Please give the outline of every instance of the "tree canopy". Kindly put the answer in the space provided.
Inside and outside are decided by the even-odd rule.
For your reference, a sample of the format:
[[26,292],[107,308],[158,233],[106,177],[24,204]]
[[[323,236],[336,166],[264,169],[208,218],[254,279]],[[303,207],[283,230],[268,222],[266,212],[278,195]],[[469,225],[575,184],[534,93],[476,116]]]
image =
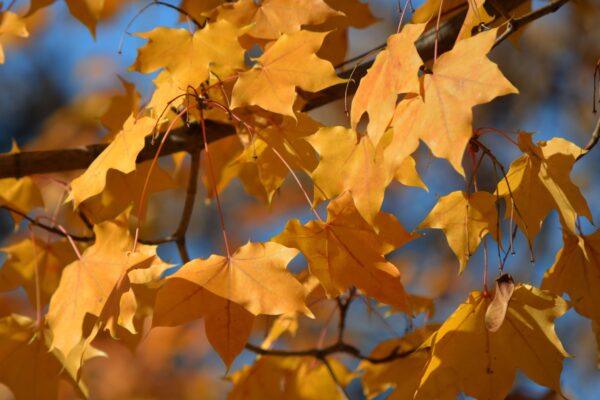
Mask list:
[[[570,371],[576,368],[597,375],[600,311],[600,243],[594,221],[599,215],[595,147],[600,135],[600,119],[595,121],[599,50],[574,33],[589,16],[600,16],[597,3],[556,0],[540,4],[526,0],[436,0],[363,3],[359,0],[185,0],[179,1],[33,0],[0,3],[0,81],[7,80],[5,95],[19,97],[8,88],[22,49],[51,46],[51,34],[78,23],[98,44],[109,29],[120,39],[107,59],[83,57],[85,77],[109,75],[110,87],[79,88],[69,104],[53,104],[52,79],[31,80],[32,96],[23,81],[23,103],[32,114],[8,117],[1,125],[13,146],[0,156],[0,216],[7,227],[0,252],[0,397],[21,399],[120,398],[337,399],[563,398],[598,393],[598,389]],[[546,69],[563,70],[563,57],[587,76],[586,117],[579,119],[586,138],[559,131],[538,134],[518,127],[524,120],[532,130],[550,129],[544,119],[553,113],[578,114],[563,105],[576,97]],[[590,59],[591,63],[558,53],[552,35]],[[149,17],[150,31],[135,28],[149,15],[176,15],[169,23]],[[119,52],[132,59],[127,69],[113,63]],[[26,141],[11,129],[32,128]],[[30,121],[37,109],[46,122]],[[536,112],[542,117],[526,120],[524,115]],[[364,47],[367,37],[381,44]]]

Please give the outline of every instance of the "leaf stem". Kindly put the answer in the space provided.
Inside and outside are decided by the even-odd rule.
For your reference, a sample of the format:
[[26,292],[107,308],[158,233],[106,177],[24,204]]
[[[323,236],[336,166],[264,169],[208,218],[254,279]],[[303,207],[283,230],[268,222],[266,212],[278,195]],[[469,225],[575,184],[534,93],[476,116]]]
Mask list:
[[228,237],[225,224],[224,216],[221,204],[220,198],[219,191],[217,187],[212,160],[209,150],[204,116],[202,107],[200,107],[199,111],[202,134],[203,135],[204,149],[209,169],[209,174],[216,200],[224,242],[226,250],[227,258],[230,259],[231,257],[231,251]]
[[137,221],[133,246],[132,248],[132,252],[136,252],[139,235],[143,221],[145,216],[147,196],[149,181],[162,149],[167,139],[172,131],[175,124],[179,119],[191,109],[195,108],[197,106],[193,105],[184,108],[171,122],[161,141],[149,168],[140,197],[137,216]]

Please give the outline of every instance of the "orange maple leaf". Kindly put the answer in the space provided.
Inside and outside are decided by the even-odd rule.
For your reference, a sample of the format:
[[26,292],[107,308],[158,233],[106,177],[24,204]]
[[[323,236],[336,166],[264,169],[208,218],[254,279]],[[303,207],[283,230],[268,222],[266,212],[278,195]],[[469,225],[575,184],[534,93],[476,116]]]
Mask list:
[[92,358],[104,355],[105,354],[91,347],[83,348],[80,344],[70,357],[65,357],[56,349],[51,349],[51,334],[48,329],[38,330],[33,320],[20,315],[15,314],[0,319],[0,382],[7,385],[17,399],[40,400],[51,400],[59,398],[60,377],[67,378],[75,387],[78,395],[88,398],[88,391],[86,385],[78,377],[79,366],[84,362]]
[[335,297],[350,287],[355,286],[369,296],[410,313],[405,291],[400,280],[400,274],[397,268],[382,256],[413,239],[415,235],[408,233],[392,215],[380,212],[375,219],[375,226],[379,229],[378,233],[360,216],[349,193],[346,192],[328,205],[328,222],[311,221],[304,225],[295,219],[288,222],[284,231],[277,236],[273,240],[286,246],[298,248],[308,260],[311,273],[318,278],[330,297]]
[[240,305],[216,295],[203,287],[180,277],[173,276],[166,279],[165,283],[158,292],[154,309],[153,326],[178,326],[196,319],[204,318],[206,335],[213,348],[217,351],[225,363],[229,367],[235,358],[243,349],[251,333],[255,316]]
[[402,93],[419,93],[419,69],[423,63],[414,44],[425,28],[425,24],[415,25],[411,24],[405,26],[400,33],[390,36],[387,41],[387,48],[378,54],[372,66],[362,80],[352,101],[351,116],[352,128],[356,130],[359,121],[365,112],[369,114],[369,123],[366,131],[372,139],[374,144],[378,143],[391,121],[398,95]]
[[322,0],[263,0],[259,2],[252,0],[241,0],[231,4],[225,4],[219,9],[218,18],[226,20],[239,27],[246,26],[252,24],[248,34],[253,37],[263,39],[277,39],[283,34],[293,33],[299,31],[302,25],[317,25],[323,23],[329,18],[340,14],[330,7]]
[[571,180],[570,173],[576,160],[584,152],[578,146],[561,138],[556,138],[534,144],[530,133],[521,133],[518,140],[519,148],[525,153],[512,163],[505,179],[501,179],[498,183],[498,192],[505,200],[507,205],[506,218],[514,218],[517,224],[531,243],[539,231],[544,220],[552,208],[558,211],[564,226],[573,234],[578,234],[576,224],[578,215],[585,216],[591,221],[592,217],[587,203],[580,190]]
[[216,74],[221,78],[225,78],[233,74],[237,69],[244,69],[244,50],[237,40],[237,36],[244,32],[226,21],[219,21],[214,23],[209,23],[202,29],[192,34],[188,30],[160,27],[145,33],[140,33],[136,35],[149,40],[146,45],[138,49],[138,53],[135,63],[129,68],[145,73],[149,73],[164,67],[179,83],[181,92],[185,91],[188,86],[197,87],[209,77],[210,71]]
[[552,266],[544,275],[541,287],[557,294],[567,293],[576,311],[580,314],[595,321],[600,323],[600,310],[598,306],[600,302],[600,257],[600,229],[590,235],[576,236],[565,230],[563,234],[564,247],[557,253],[555,262]]
[[184,279],[208,290],[214,294],[238,304],[254,315],[264,314],[275,315],[296,311],[312,316],[311,312],[304,303],[305,292],[302,286],[286,268],[290,260],[296,256],[297,250],[287,248],[275,242],[255,243],[248,242],[229,257],[212,255],[207,259],[197,259],[187,263],[171,277]]
[[122,130],[118,133],[108,147],[97,157],[83,174],[71,182],[71,192],[67,201],[73,200],[75,208],[82,202],[102,192],[106,185],[106,178],[109,169],[114,169],[122,172],[126,174],[135,170],[137,156],[145,144],[145,137],[153,132],[156,122],[153,118],[145,117],[136,120],[132,114],[124,125]]
[[[162,262],[155,254],[156,246],[139,246],[139,252],[130,253],[132,239],[129,234],[125,217],[95,225],[96,242],[83,253],[82,257],[65,267],[59,285],[50,301],[47,319],[53,334],[52,346],[60,350],[67,357],[71,351],[82,339],[84,318],[87,313],[97,317],[102,317],[102,323],[107,323],[113,333],[117,323],[134,332],[132,320],[136,308],[135,297],[130,287],[130,282],[145,283],[158,278],[169,265]],[[149,269],[143,272],[135,271],[138,269]]]
[[499,96],[517,92],[516,88],[504,77],[496,65],[485,56],[494,44],[496,29],[476,35],[468,39],[459,41],[451,51],[441,55],[433,65],[431,73],[427,73],[422,76],[422,96],[408,96],[398,104],[393,118],[394,138],[391,145],[399,158],[410,155],[418,148],[420,138],[426,143],[436,157],[447,159],[457,172],[464,176],[462,161],[465,148],[472,135],[472,108],[477,105],[486,103]]
[[460,261],[460,273],[465,269],[468,260],[478,247],[483,237],[489,233],[497,240],[498,234],[498,216],[496,206],[496,198],[492,193],[484,192],[467,193],[460,191],[456,191],[441,197],[424,221],[419,225],[418,229],[429,228],[442,229],[452,250]]
[[255,105],[272,112],[295,117],[292,107],[296,96],[295,86],[312,93],[345,81],[337,77],[331,62],[318,58],[315,54],[319,49],[327,33],[321,33],[305,31],[300,31],[292,34],[284,34],[263,53],[260,57],[255,60],[257,64],[249,70],[241,73],[233,89],[231,108],[249,105]]
[[[315,202],[333,198],[345,191],[349,191],[360,214],[366,221],[372,224],[383,202],[385,189],[392,179],[389,168],[384,162],[382,146],[374,146],[370,138],[365,135],[358,137],[355,131],[341,127],[328,127],[319,129],[316,134],[305,139],[319,152],[320,162],[311,175],[315,186]],[[343,171],[343,174],[337,174],[332,171]]]

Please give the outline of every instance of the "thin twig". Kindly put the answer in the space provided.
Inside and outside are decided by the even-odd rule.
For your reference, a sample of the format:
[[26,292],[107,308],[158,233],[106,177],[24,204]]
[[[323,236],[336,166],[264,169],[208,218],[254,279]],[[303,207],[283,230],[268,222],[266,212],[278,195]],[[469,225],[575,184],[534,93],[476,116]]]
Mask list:
[[45,230],[52,233],[65,237],[70,236],[74,241],[85,242],[91,242],[95,240],[95,236],[85,236],[66,233],[57,227],[48,225],[36,219],[29,216],[25,213],[19,210],[7,205],[1,205],[0,208],[5,209],[10,212],[18,215],[25,219],[32,224]]
[[591,150],[595,147],[598,142],[600,138],[600,116],[597,121],[596,125],[591,135],[591,137],[589,141],[583,149],[584,151],[577,157],[576,162],[580,159]]
[[327,358],[320,359],[320,361],[324,364],[328,371],[332,379],[336,385],[344,395],[346,399],[350,400],[350,397],[344,386],[339,380],[336,375],[329,361]]

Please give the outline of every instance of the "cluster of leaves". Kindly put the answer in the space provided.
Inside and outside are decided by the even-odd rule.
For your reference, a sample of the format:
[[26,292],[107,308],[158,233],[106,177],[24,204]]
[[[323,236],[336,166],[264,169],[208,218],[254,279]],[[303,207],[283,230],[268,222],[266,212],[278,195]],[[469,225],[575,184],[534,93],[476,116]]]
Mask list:
[[[23,288],[36,312],[35,321],[19,314],[0,319],[0,360],[19,360],[0,364],[0,380],[20,398],[51,398],[57,395],[57,375],[69,378],[84,396],[88,391],[78,372],[88,359],[102,355],[92,344],[103,330],[136,346],[147,320],[154,326],[178,326],[202,317],[208,340],[228,367],[245,347],[260,354],[254,363],[233,374],[231,398],[341,398],[345,386],[358,375],[332,356],[339,351],[363,359],[358,368],[366,396],[373,397],[393,387],[391,398],[453,398],[460,392],[479,398],[504,398],[511,388],[518,368],[534,381],[560,393],[561,361],[568,356],[554,330],[554,322],[572,304],[580,314],[599,324],[600,269],[598,232],[585,237],[578,230],[578,216],[592,217],[585,199],[568,175],[584,150],[563,139],[534,143],[530,133],[518,133],[515,143],[522,152],[506,172],[472,126],[472,107],[518,91],[487,57],[505,24],[479,1],[472,1],[453,49],[423,61],[414,45],[438,14],[455,8],[457,2],[426,2],[403,28],[390,36],[356,91],[350,109],[350,127],[323,126],[302,111],[307,97],[300,95],[344,83],[333,68],[345,55],[348,27],[361,28],[375,21],[366,6],[357,0],[242,0],[233,3],[218,1],[184,2],[179,8],[198,25],[195,30],[161,27],[137,35],[147,40],[130,69],[144,73],[159,71],[151,99],[142,107],[134,86],[124,81],[125,95],[115,97],[101,121],[109,130],[107,147],[82,174],[66,185],[67,195],[54,200],[67,220],[83,222],[88,235],[71,235],[52,217],[46,225],[28,215],[48,197],[30,177],[0,179],[0,206],[10,210],[17,226],[23,216],[59,235],[42,239],[33,233],[2,249],[8,258],[0,272],[0,290]],[[507,216],[532,244],[550,210],[557,209],[564,232],[564,246],[539,289],[526,284],[498,283],[495,296],[486,289],[473,292],[442,325],[427,324],[404,336],[380,343],[368,357],[343,340],[344,317],[351,300],[359,296],[413,317],[433,301],[406,293],[398,269],[385,256],[420,236],[407,231],[393,215],[380,211],[386,190],[393,183],[424,188],[412,156],[421,141],[467,180],[467,189],[443,195],[419,228],[442,229],[462,271],[479,245],[490,237],[502,248],[499,210],[503,201]],[[215,198],[221,217],[225,254],[190,260],[183,249],[181,269],[164,279],[169,264],[157,257],[157,246],[140,240],[148,195],[177,185],[156,163],[162,144],[152,162],[135,164],[150,134],[164,142],[175,128],[194,129],[204,140],[204,158],[200,164],[197,150],[189,173],[195,183],[198,164],[209,195]],[[233,179],[239,179],[248,193],[269,204],[290,173],[304,195],[315,219],[303,224],[294,218],[271,241],[231,248],[218,196]],[[270,350],[273,343],[286,332],[294,334],[304,317],[313,318],[312,303],[337,300],[341,312],[339,341],[329,348],[300,351]],[[72,14],[94,31],[104,1],[67,1]],[[500,170],[495,191],[477,190],[477,169],[485,158]],[[256,317],[278,316],[262,346],[247,345]],[[232,126],[237,133],[208,144],[206,122],[210,120]],[[26,30],[15,13],[3,12],[0,33],[25,36]],[[178,230],[169,240],[184,247],[189,214],[185,212]],[[301,252],[308,263],[301,274],[290,273],[287,265]],[[295,171],[306,174],[315,188],[312,201]],[[474,161],[468,178],[462,163],[467,152]],[[29,14],[53,2],[33,0]],[[260,56],[246,62],[247,51],[260,47]],[[314,207],[328,201],[326,219]],[[477,33],[481,24],[501,26]],[[138,221],[134,234],[129,220]],[[560,296],[567,292],[570,304]]]

